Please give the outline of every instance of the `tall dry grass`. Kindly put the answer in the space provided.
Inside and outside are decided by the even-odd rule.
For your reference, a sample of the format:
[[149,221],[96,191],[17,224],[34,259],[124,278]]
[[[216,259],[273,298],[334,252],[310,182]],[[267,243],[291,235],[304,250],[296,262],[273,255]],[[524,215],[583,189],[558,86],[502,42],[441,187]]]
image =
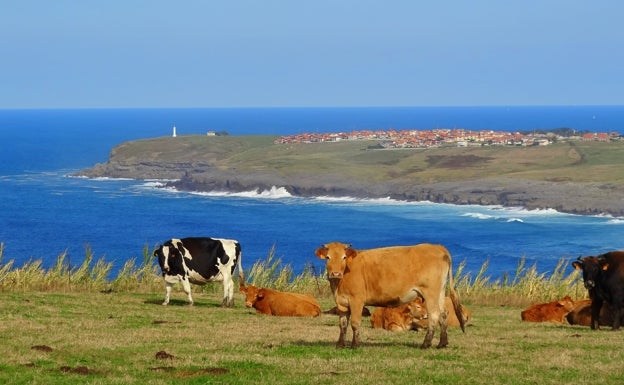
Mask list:
[[[151,250],[146,246],[142,249],[142,260],[130,259],[124,264],[115,277],[111,277],[113,264],[101,258],[96,260],[90,247],[86,247],[84,260],[77,266],[72,266],[65,252],[59,255],[54,265],[46,270],[41,260],[28,261],[20,267],[16,266],[13,260],[2,262],[4,245],[0,242],[0,291],[85,292],[158,292],[162,290],[162,280],[159,269],[152,256]],[[490,262],[485,262],[477,273],[465,272],[465,262],[460,263],[455,270],[454,277],[456,289],[463,301],[470,304],[523,306],[532,303],[553,300],[568,295],[575,299],[587,297],[587,293],[576,270],[565,273],[571,262],[562,258],[551,273],[538,273],[536,265],[526,267],[526,259],[521,259],[512,275],[508,273],[499,278],[493,278],[486,273]],[[292,266],[275,257],[274,248],[270,248],[266,259],[256,261],[249,271],[245,271],[246,283],[278,290],[305,293],[321,298],[330,298],[331,292],[324,272],[319,272],[311,265],[304,267],[302,273],[295,275]],[[219,292],[221,288],[217,284],[204,287],[194,287],[193,291]]]

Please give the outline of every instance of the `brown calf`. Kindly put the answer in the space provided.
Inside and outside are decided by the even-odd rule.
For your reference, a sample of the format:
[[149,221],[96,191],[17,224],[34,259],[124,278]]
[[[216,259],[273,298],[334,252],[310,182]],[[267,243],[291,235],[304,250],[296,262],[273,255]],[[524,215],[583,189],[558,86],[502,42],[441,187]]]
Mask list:
[[400,331],[417,330],[418,327],[417,322],[427,316],[423,301],[421,297],[417,297],[415,300],[407,304],[404,304],[397,307],[376,307],[371,316],[371,326],[374,328],[381,328],[392,331]]
[[521,317],[523,321],[532,322],[541,322],[564,323],[566,322],[566,316],[575,306],[574,301],[568,296],[565,297],[557,301],[532,305],[521,312]]
[[240,285],[240,291],[246,295],[246,299],[245,303],[247,307],[252,307],[256,309],[256,313],[277,316],[290,316],[315,317],[321,314],[321,309],[319,304],[312,296],[302,294],[278,291],[266,288],[259,288],[255,286],[248,286]]
[[[575,307],[566,315],[567,322],[573,325],[591,326],[591,299],[581,300],[575,301]],[[599,317],[599,326],[611,326],[613,323],[613,313],[607,304],[604,303],[600,310]]]
[[[371,326],[374,328],[383,328],[389,330],[395,331],[414,330],[427,329],[429,324],[429,319],[422,298],[418,297],[413,301],[408,304],[393,308],[380,307],[376,308],[371,317]],[[448,314],[447,319],[448,326],[453,327],[462,326],[454,310],[451,297],[445,297],[445,307]],[[462,305],[461,310],[464,326],[470,322],[472,316],[471,311]]]

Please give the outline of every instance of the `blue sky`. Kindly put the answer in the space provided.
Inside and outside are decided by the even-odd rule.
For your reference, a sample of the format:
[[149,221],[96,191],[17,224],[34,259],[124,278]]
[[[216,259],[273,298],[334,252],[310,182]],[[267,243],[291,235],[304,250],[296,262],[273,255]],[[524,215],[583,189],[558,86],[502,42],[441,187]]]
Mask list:
[[274,0],[234,1],[84,0],[4,0],[0,6],[0,108],[234,107],[559,105],[624,105],[624,2],[603,0],[586,1],[566,0],[381,1],[351,0],[278,1]]

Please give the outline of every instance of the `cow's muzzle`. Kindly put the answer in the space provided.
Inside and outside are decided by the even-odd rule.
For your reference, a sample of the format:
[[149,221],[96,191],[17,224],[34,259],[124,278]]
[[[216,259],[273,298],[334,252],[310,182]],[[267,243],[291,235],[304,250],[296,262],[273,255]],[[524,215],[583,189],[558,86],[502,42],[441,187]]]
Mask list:
[[328,272],[328,279],[342,279],[343,277],[343,273],[341,272]]
[[595,286],[595,282],[592,280],[588,280],[584,282],[584,284],[585,288],[589,290],[589,289],[593,289]]

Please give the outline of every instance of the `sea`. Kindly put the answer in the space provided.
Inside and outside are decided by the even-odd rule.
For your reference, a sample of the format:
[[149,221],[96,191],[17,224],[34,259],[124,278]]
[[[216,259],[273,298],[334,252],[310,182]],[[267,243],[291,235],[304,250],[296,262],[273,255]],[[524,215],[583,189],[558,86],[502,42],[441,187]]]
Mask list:
[[204,135],[208,131],[226,132],[230,135],[288,135],[305,132],[343,132],[361,129],[410,129],[461,128],[477,130],[523,131],[566,127],[581,131],[624,133],[624,106],[498,106],[494,107],[387,107],[331,108],[56,109],[32,109],[0,110],[0,242],[4,245],[0,265],[12,263],[15,268],[37,260],[49,269],[64,252],[70,268],[82,264],[88,249],[97,258],[112,263],[111,279],[131,259],[141,264],[144,248],[150,251],[167,239],[194,236],[238,239],[243,249],[243,268],[248,271],[257,261],[264,261],[272,254],[274,259],[297,274],[307,271],[323,274],[323,262],[315,257],[314,250],[322,244],[333,241],[349,243],[357,249],[428,242],[446,245],[452,255],[455,270],[461,265],[464,273],[474,277],[486,266],[485,276],[493,280],[513,275],[521,264],[547,276],[563,261],[567,271],[571,271],[570,261],[580,256],[593,255],[624,248],[624,217],[571,215],[551,210],[528,210],[495,206],[469,206],[399,201],[388,199],[357,199],[347,196],[306,198],[291,196],[280,185],[268,190],[233,194],[218,191],[207,193],[185,192],[162,188],[162,180],[89,179],[70,176],[75,172],[107,160],[112,147],[127,141],[171,135],[175,125],[178,135]]

